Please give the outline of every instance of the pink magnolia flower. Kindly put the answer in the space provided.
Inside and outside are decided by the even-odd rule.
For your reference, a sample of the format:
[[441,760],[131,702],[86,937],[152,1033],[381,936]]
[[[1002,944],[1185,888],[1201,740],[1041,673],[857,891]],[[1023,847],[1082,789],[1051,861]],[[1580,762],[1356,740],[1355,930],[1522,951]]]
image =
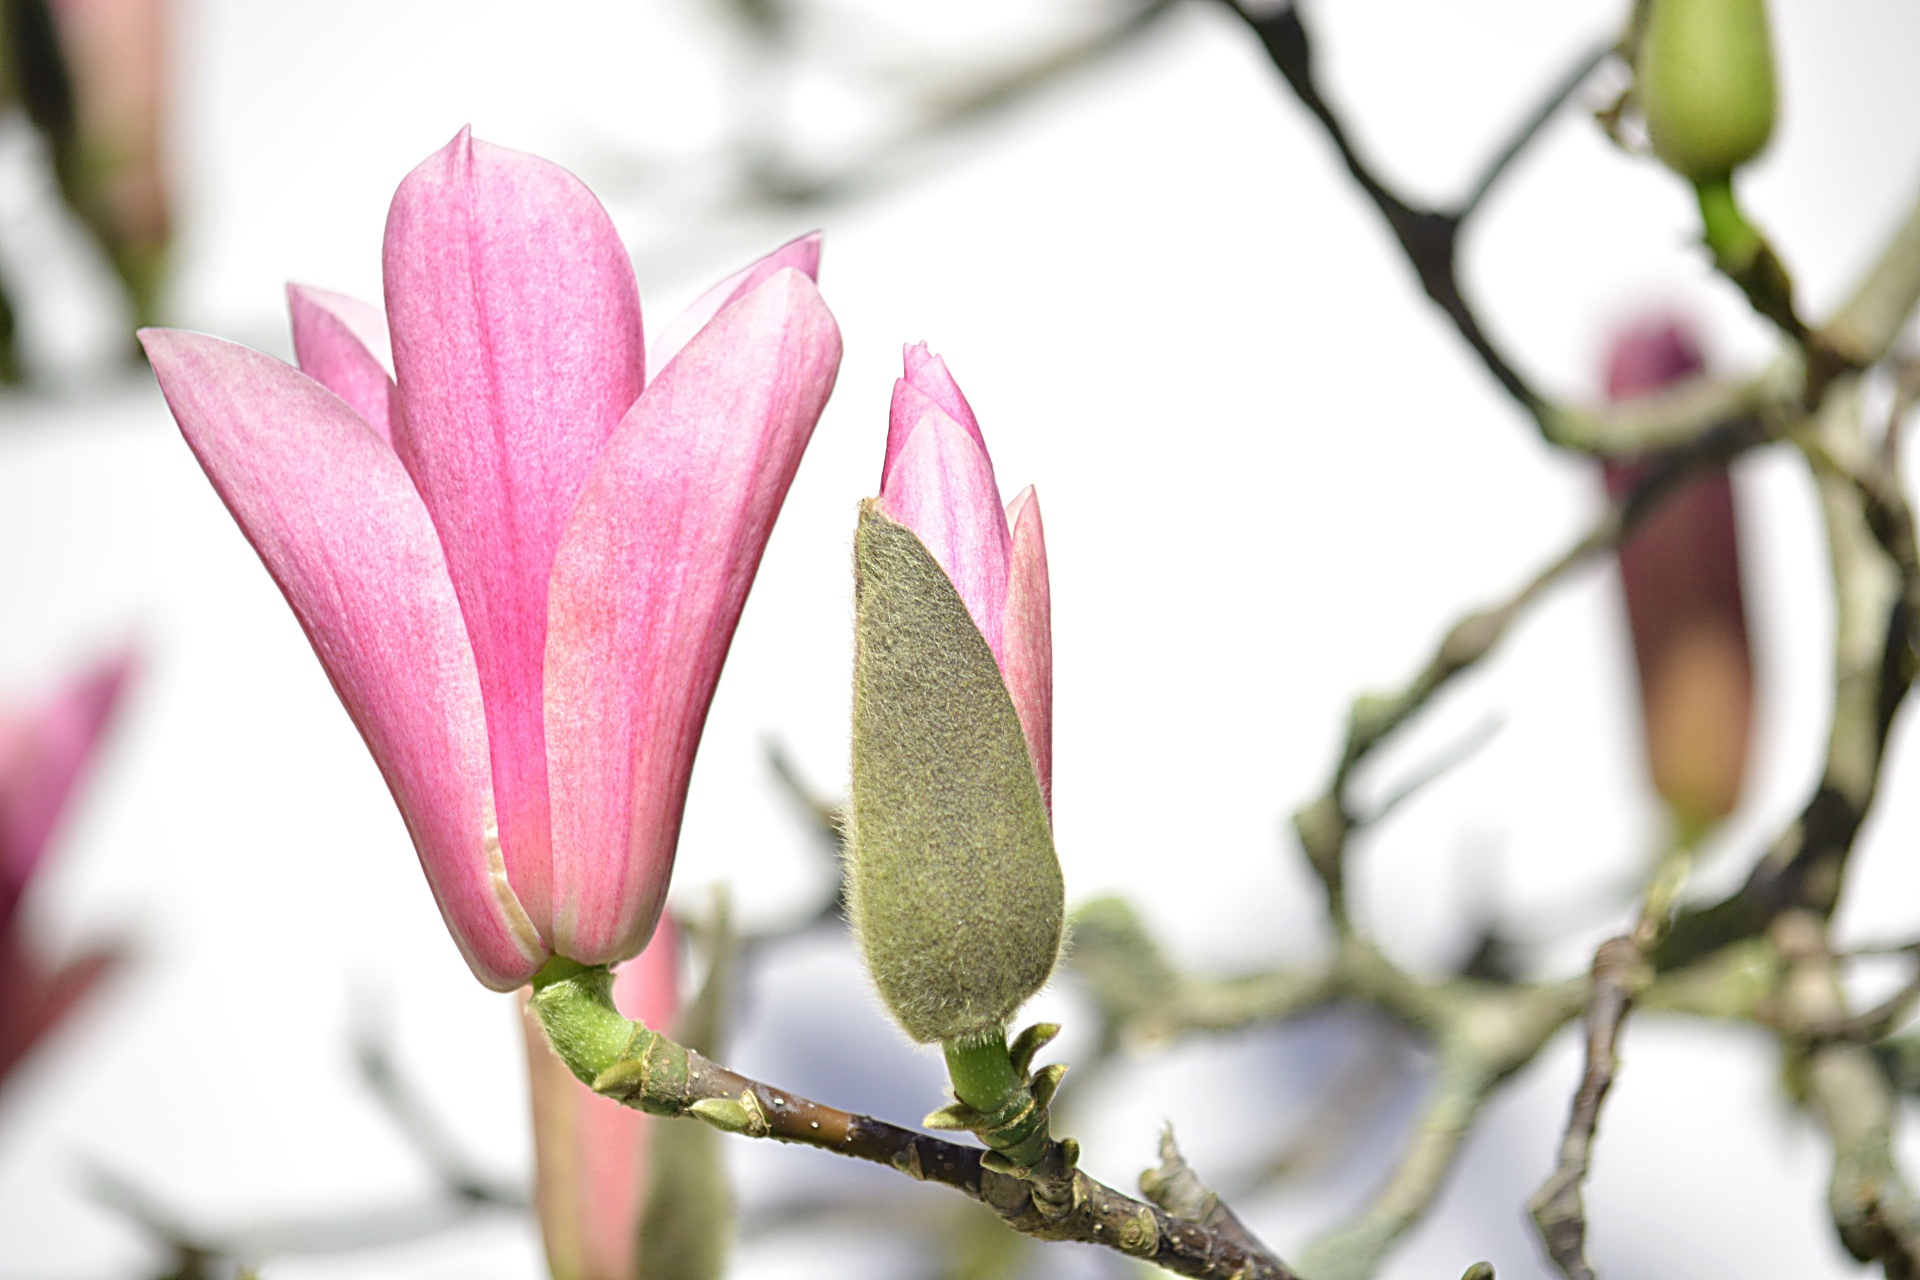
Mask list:
[[604,964],[637,955],[654,929],[670,872],[692,761],[720,668],[771,527],[838,369],[840,334],[814,286],[818,239],[795,241],[714,288],[661,334],[646,361],[633,269],[606,213],[577,178],[548,162],[471,139],[466,130],[402,181],[388,216],[384,253],[386,312],[314,289],[289,289],[299,370],[217,338],[152,330],[142,336],[168,403],[209,478],[287,598],[395,796],[445,920],[477,977],[498,990],[525,983],[551,955]]
[[[552,1050],[536,1015],[524,1010],[536,1153],[536,1204],[551,1273],[555,1280],[628,1280],[643,1273],[636,1259],[641,1219],[652,1180],[648,1148],[657,1119],[592,1092]],[[678,935],[670,916],[665,916],[642,954],[616,969],[612,996],[620,1013],[651,1028],[669,1029],[678,1006]]]
[[[1724,466],[1689,481],[1662,498],[1618,551],[1621,579],[1639,678],[1649,769],[1655,788],[1682,822],[1703,827],[1724,818],[1736,805],[1744,778],[1752,716],[1753,675],[1742,591],[1734,491]],[[1683,323],[1661,315],[1632,326],[1618,335],[1609,356],[1607,391],[1615,401],[1656,393],[1702,373],[1705,364],[1695,339]],[[1617,498],[1632,490],[1647,475],[1647,463],[1610,461],[1604,472],[1609,493]]]
[[1049,584],[1041,512],[1031,485],[1003,508],[993,468],[973,410],[941,360],[922,343],[904,350],[905,376],[895,383],[879,502],[886,515],[914,532],[946,572],[996,659],[1021,723],[1044,798],[1051,800],[1052,669]]
[[116,949],[97,950],[52,970],[33,950],[24,931],[19,905],[45,855],[75,787],[96,752],[104,730],[123,691],[132,664],[131,654],[123,653],[104,662],[40,706],[29,709],[0,708],[0,1080],[7,1074],[42,1037],[51,1032],[121,959]]

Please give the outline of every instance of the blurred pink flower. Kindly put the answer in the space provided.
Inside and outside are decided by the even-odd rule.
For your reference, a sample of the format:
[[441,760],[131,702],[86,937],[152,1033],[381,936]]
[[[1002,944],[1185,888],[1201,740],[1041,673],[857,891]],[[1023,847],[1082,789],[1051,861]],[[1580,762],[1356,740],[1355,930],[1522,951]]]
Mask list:
[[[1655,788],[1682,823],[1698,829],[1723,819],[1736,805],[1744,777],[1752,715],[1753,677],[1742,591],[1734,493],[1724,466],[1686,482],[1662,498],[1618,551],[1622,584],[1639,678],[1649,769]],[[1609,355],[1606,390],[1614,401],[1657,393],[1701,374],[1705,365],[1697,343],[1684,322],[1656,315],[1619,333]],[[1609,461],[1604,472],[1609,493],[1617,498],[1631,491],[1648,474],[1648,463]]]
[[996,659],[1022,725],[1044,797],[1051,801],[1052,668],[1049,583],[1041,513],[1031,485],[1003,508],[990,457],[973,411],[941,359],[922,343],[905,349],[905,376],[895,383],[880,496],[881,510],[914,532],[946,572]]
[[96,231],[132,292],[135,313],[143,322],[153,314],[170,228],[165,141],[170,80],[167,71],[171,0],[54,0],[52,8],[74,92],[76,154],[69,159],[77,186],[77,210]]
[[637,955],[655,927],[671,868],[692,760],[718,675],[768,535],[838,369],[839,331],[814,286],[818,238],[797,240],[712,289],[656,340],[649,379],[632,267],[603,208],[574,176],[544,160],[473,140],[465,130],[403,180],[388,215],[384,253],[386,311],[313,289],[289,289],[300,371],[248,349],[201,335],[157,329],[142,336],[168,402],[209,478],[289,601],[394,794],[446,922],[478,978],[498,990],[525,983],[551,955],[605,964]]
[[124,652],[104,662],[39,707],[19,710],[0,708],[0,1080],[91,991],[122,958],[116,949],[95,950],[59,968],[49,969],[26,939],[20,905],[80,778],[98,748],[101,736],[123,691],[132,663],[131,654]]
[[[630,1280],[642,1271],[635,1266],[640,1224],[650,1185],[648,1146],[657,1120],[643,1112],[595,1094],[553,1052],[536,1015],[523,1010],[536,1149],[536,1205],[553,1280]],[[615,970],[613,998],[620,1013],[651,1028],[669,1029],[678,1007],[678,934],[669,915],[664,917],[644,952]]]

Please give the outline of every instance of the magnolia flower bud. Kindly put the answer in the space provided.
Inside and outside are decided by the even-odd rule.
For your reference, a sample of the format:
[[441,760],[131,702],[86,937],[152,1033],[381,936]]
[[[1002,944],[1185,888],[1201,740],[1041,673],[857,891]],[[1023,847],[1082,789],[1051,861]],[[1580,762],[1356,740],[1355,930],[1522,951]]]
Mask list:
[[[1738,802],[1746,768],[1753,711],[1753,675],[1742,592],[1734,491],[1723,466],[1686,481],[1659,501],[1618,551],[1620,574],[1639,679],[1648,768],[1654,786],[1685,831],[1702,832],[1726,817]],[[1702,354],[1687,329],[1677,321],[1658,316],[1626,330],[1616,339],[1609,358],[1608,395],[1615,402],[1659,392],[1703,371]],[[1616,460],[1606,465],[1606,487],[1616,499],[1633,490],[1648,474],[1648,463]]]
[[856,630],[852,781],[847,860],[849,912],[874,982],[897,1023],[916,1041],[949,1043],[993,1038],[1052,974],[1064,933],[1064,885],[1052,842],[1045,782],[1050,771],[1051,666],[1045,562],[1037,505],[1027,493],[1004,511],[976,422],[942,365],[922,348],[908,353],[908,377],[898,385],[881,499],[864,503],[855,544]]
[[1637,92],[1653,148],[1665,165],[1697,183],[1718,183],[1765,148],[1774,126],[1776,107],[1771,43],[1764,0],[1650,0],[1636,71]]

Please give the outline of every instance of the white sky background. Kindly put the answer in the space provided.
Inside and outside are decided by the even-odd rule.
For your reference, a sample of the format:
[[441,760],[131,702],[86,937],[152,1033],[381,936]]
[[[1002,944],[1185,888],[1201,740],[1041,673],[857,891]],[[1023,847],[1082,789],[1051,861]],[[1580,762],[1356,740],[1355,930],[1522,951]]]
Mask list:
[[[743,78],[718,15],[688,0],[522,4],[410,0],[199,0],[179,5],[175,322],[287,353],[281,287],[288,278],[378,298],[379,234],[398,179],[462,126],[575,168],[631,236],[650,327],[751,255],[817,223],[827,232],[822,287],[847,339],[841,378],[774,536],[708,726],[683,837],[676,900],[724,878],[751,926],[804,916],[822,889],[811,845],[759,758],[770,734],[828,791],[845,776],[852,516],[876,482],[900,343],[924,339],[945,356],[979,413],[1004,486],[1037,483],[1048,521],[1056,628],[1056,824],[1071,897],[1127,892],[1185,963],[1224,970],[1314,954],[1317,907],[1282,820],[1320,784],[1352,694],[1405,679],[1462,609],[1501,595],[1580,532],[1597,508],[1598,477],[1546,449],[1455,337],[1246,31],[1210,4],[1182,7],[1132,50],[939,148],[911,174],[866,198],[799,215],[697,216]],[[89,382],[85,290],[70,282],[21,306],[58,335],[32,353],[67,389],[0,398],[0,690],[17,699],[131,633],[144,665],[121,727],[32,904],[51,946],[130,931],[139,962],[0,1098],[0,1280],[97,1280],[152,1265],[151,1247],[83,1192],[88,1161],[119,1170],[209,1229],[394,1200],[429,1184],[352,1077],[346,1019],[354,986],[384,991],[405,1061],[487,1165],[510,1175],[528,1162],[518,1037],[505,1000],[474,984],[441,928],[389,797],[282,601],[192,462],[148,379]],[[1543,922],[1597,901],[1649,851],[1657,819],[1641,788],[1628,658],[1612,573],[1597,569],[1562,589],[1369,776],[1385,788],[1488,716],[1504,718],[1494,743],[1359,845],[1353,872],[1359,914],[1410,965],[1457,961],[1476,907]],[[1614,1275],[1854,1275],[1824,1219],[1825,1150],[1774,1098],[1777,1064],[1760,1036],[1641,1018],[1632,1025],[1591,1188],[1594,1260]],[[1609,326],[1652,302],[1690,308],[1722,370],[1756,366],[1771,340],[1692,248],[1692,197],[1661,169],[1616,153],[1578,111],[1565,114],[1500,186],[1465,242],[1466,281],[1493,333],[1555,394],[1590,396]],[[1833,304],[1920,183],[1920,9],[1894,0],[1775,0],[1783,127],[1743,187],[1818,315]],[[1414,196],[1446,201],[1622,4],[1325,0],[1309,7],[1323,82],[1367,152]],[[1706,878],[1725,885],[1809,792],[1824,736],[1827,626],[1817,521],[1805,476],[1778,451],[1739,464],[1749,594],[1765,701],[1748,796]],[[1146,1095],[1107,1094],[1088,1134],[1088,1166],[1127,1187],[1172,1117],[1203,1174],[1301,1119],[1339,1064],[1326,1033],[1238,1042],[1225,1059],[1187,1048],[1144,1069]],[[814,947],[762,975],[737,1064],[835,1103],[909,1122],[937,1102],[938,1070],[870,1016],[845,957]],[[1566,1036],[1496,1104],[1437,1215],[1394,1260],[1391,1277],[1451,1275],[1488,1256],[1504,1279],[1542,1274],[1521,1205],[1547,1171],[1577,1064]],[[813,32],[853,61],[889,30],[922,56],[992,58],[1072,25],[1019,4],[869,3]],[[1911,722],[1903,723],[1841,925],[1850,940],[1920,932]],[[542,1265],[530,1231],[504,1222],[373,1255],[270,1265],[268,1277],[534,1277]],[[1241,1206],[1284,1255],[1368,1185],[1366,1169]],[[21,179],[19,132],[0,129],[0,270],[56,260]],[[825,75],[796,85],[797,123],[829,154],[883,124]],[[733,1149],[750,1199],[843,1174],[824,1154]],[[822,1235],[807,1249],[744,1246],[740,1275],[796,1275],[832,1264]],[[825,989],[856,1010],[808,1038]],[[1089,1018],[1059,993],[1069,1060]],[[1556,954],[1570,971],[1619,910]]]

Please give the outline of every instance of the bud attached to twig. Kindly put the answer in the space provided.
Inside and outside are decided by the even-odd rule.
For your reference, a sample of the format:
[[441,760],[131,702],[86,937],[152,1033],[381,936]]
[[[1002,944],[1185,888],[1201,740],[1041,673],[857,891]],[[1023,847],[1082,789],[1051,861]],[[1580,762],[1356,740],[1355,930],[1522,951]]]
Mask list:
[[1003,1036],[1007,1021],[1050,978],[1064,935],[1064,887],[1052,840],[1046,786],[1050,766],[1051,664],[1045,561],[1037,504],[1028,492],[1003,512],[977,422],[942,364],[922,347],[911,350],[896,395],[881,497],[863,504],[855,545],[856,631],[852,781],[847,834],[849,914],[878,992],[900,1026],[917,1042],[978,1042]]
[[1637,92],[1654,151],[1667,166],[1698,184],[1724,182],[1733,171],[1756,156],[1769,142],[1776,116],[1775,82],[1769,28],[1764,0],[1650,0],[1636,71]]
[[[1621,577],[1639,677],[1648,762],[1653,784],[1685,831],[1697,834],[1724,818],[1737,803],[1745,772],[1752,715],[1753,676],[1742,592],[1734,497],[1730,477],[1724,467],[1686,481],[1661,498],[1619,550]],[[1657,392],[1699,374],[1704,365],[1698,348],[1682,324],[1663,316],[1632,327],[1616,340],[1609,359],[1608,394],[1616,402]],[[1632,491],[1649,473],[1644,462],[1609,462],[1606,483],[1615,499]]]

